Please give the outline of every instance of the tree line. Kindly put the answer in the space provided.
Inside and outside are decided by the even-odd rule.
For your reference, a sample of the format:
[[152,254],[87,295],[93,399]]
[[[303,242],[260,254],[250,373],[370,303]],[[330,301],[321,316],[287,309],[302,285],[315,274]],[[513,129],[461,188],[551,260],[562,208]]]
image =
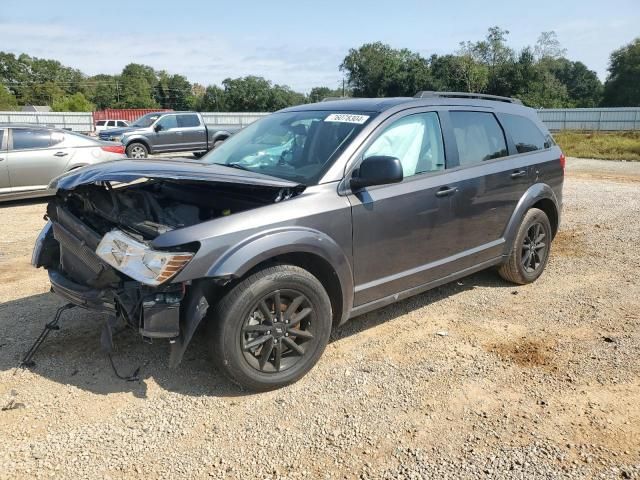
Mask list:
[[262,77],[252,76],[225,79],[222,84],[205,86],[190,82],[185,76],[156,70],[149,66],[131,63],[117,75],[103,74],[88,76],[55,60],[0,52],[0,110],[11,110],[23,105],[49,105],[56,111],[86,111],[110,108],[165,108],[179,110],[257,112],[272,111],[298,104],[319,101],[326,97],[354,96],[365,97],[411,96],[422,90],[476,92],[521,98],[526,105],[538,108],[557,108],[615,106],[640,106],[640,38],[614,51],[610,56],[609,75],[604,83],[583,62],[569,60],[554,32],[542,32],[535,45],[517,50],[508,45],[508,31],[496,26],[489,28],[485,39],[461,43],[457,51],[451,54],[425,57],[408,49],[396,49],[381,42],[369,43],[350,50],[339,67],[345,78],[346,84],[338,88],[323,86],[315,87],[307,94],[294,91],[289,86],[276,84]]

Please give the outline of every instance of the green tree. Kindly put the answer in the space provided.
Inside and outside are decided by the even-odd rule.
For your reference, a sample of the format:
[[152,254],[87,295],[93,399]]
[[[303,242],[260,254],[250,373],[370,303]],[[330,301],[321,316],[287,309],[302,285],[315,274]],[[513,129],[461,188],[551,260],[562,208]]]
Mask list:
[[[343,97],[343,92],[342,88],[334,89],[327,87],[315,87],[311,89],[308,98],[309,102],[319,102],[326,98],[337,97]],[[345,96],[349,96],[350,91],[345,92]]]
[[275,84],[270,91],[270,98],[268,107],[268,111],[274,111],[291,106],[299,105],[306,103],[306,97],[304,94],[293,91],[291,88],[285,85],[279,85]]
[[17,101],[15,95],[6,87],[0,83],[0,111],[11,111],[16,109],[17,105]]
[[253,76],[248,76],[234,79],[228,78],[222,81],[225,93],[225,102],[226,106],[230,111],[243,112],[249,112],[253,111],[260,112],[265,112],[270,111],[271,101],[270,95],[271,87],[271,82],[261,77]]
[[95,106],[96,110],[101,110],[114,107],[119,102],[120,86],[121,82],[118,76],[99,74],[88,79],[85,88],[87,97]]
[[637,38],[629,44],[613,52],[610,57],[609,71],[609,75],[605,83],[604,92],[603,105],[615,107],[636,106],[640,106],[640,38]]
[[154,96],[155,88],[158,80],[154,71],[151,67],[134,63],[126,65],[120,76],[121,87],[120,99],[116,106],[119,108],[157,108],[158,106]]
[[515,55],[513,50],[507,45],[506,41],[507,37],[510,32],[497,26],[489,27],[485,40],[474,42],[467,41],[460,44],[460,55],[469,55],[475,60],[486,65],[491,68],[501,65],[513,60]]
[[566,87],[568,95],[568,102],[567,107],[589,108],[598,106],[601,102],[603,90],[603,85],[595,72],[588,69],[586,65],[578,61],[571,61],[565,58],[549,59],[539,61],[547,69]]
[[53,111],[62,112],[90,112],[94,110],[94,105],[86,99],[84,95],[80,92],[78,92],[72,95],[64,96],[60,97],[53,102],[52,107]]
[[351,49],[340,66],[340,70],[346,73],[348,84],[355,97],[413,96],[417,91],[429,89],[431,85],[428,61],[418,54],[406,49],[397,50],[381,42],[377,42],[363,45],[357,49]]
[[471,54],[463,54],[453,58],[452,69],[453,77],[449,80],[452,82],[455,91],[474,92],[484,92],[487,87],[489,79],[489,68],[485,65],[475,60]]
[[205,90],[203,95],[199,97],[195,107],[199,111],[227,111],[226,103],[225,90],[215,85],[209,85]]
[[170,76],[165,70],[158,73],[158,82],[155,91],[155,98],[157,103],[164,108],[176,110],[189,110],[193,108],[195,99],[192,93],[192,85],[184,76],[175,74]]

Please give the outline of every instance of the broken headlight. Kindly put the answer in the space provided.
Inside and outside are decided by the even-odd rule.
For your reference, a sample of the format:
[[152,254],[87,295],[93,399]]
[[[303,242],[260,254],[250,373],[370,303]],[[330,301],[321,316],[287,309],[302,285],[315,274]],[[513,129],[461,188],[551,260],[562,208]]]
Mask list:
[[97,255],[114,268],[134,279],[148,285],[158,285],[168,280],[177,274],[194,257],[192,252],[171,252],[154,250],[145,244],[136,240],[130,236],[119,230],[112,230],[103,237],[96,250]]

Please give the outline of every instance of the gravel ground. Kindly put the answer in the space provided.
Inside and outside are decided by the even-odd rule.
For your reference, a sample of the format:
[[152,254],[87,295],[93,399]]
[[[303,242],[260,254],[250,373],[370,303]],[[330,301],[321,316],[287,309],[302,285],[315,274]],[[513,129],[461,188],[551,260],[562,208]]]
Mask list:
[[0,478],[388,478],[640,478],[640,225],[640,164],[569,160],[563,225],[554,245],[547,272],[533,285],[518,287],[504,283],[493,272],[483,272],[353,320],[335,333],[319,365],[297,384],[272,393],[248,394],[236,388],[210,367],[202,340],[196,340],[179,371],[166,369],[166,343],[143,344],[126,333],[117,337],[116,367],[126,375],[140,365],[140,381],[119,381],[98,345],[103,316],[73,309],[43,346],[32,370],[15,370],[15,366],[60,302],[48,290],[46,273],[28,266],[31,247],[43,221],[44,202],[30,201],[0,206],[0,332]]

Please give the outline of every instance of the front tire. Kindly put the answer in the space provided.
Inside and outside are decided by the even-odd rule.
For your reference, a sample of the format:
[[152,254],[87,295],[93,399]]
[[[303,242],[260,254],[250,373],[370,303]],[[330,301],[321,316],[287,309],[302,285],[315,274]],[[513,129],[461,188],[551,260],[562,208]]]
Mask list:
[[515,239],[512,250],[507,260],[499,269],[500,276],[506,280],[518,284],[528,284],[536,280],[542,273],[548,261],[552,234],[550,222],[545,212],[536,208],[531,208],[524,216]]
[[146,146],[142,143],[138,142],[133,142],[128,145],[126,149],[126,153],[129,158],[140,159],[147,158],[148,154],[148,150]]
[[229,379],[243,387],[257,391],[266,391],[293,383],[306,374],[317,362],[328,343],[332,322],[331,304],[326,291],[318,279],[304,269],[289,265],[277,265],[254,273],[231,289],[217,304],[211,313],[208,344],[215,364]]

